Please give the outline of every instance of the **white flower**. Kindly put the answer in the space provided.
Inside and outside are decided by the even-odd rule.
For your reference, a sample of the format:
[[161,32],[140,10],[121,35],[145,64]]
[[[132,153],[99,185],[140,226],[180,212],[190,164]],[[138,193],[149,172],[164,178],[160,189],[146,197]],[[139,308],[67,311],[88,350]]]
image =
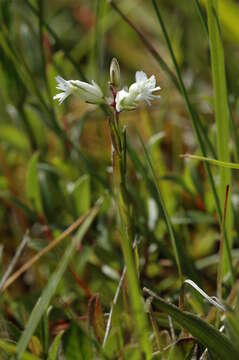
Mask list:
[[116,100],[116,110],[119,112],[123,110],[132,110],[136,108],[137,104],[134,94],[130,94],[128,90],[127,89],[123,89],[118,92],[117,91]]
[[92,84],[77,80],[68,80],[68,81],[57,75],[56,80],[58,84],[56,88],[63,91],[54,96],[53,100],[58,100],[60,105],[69,95],[70,95],[74,93],[75,94],[79,95],[82,100],[89,103],[96,104],[103,103],[104,101],[104,96],[102,91],[100,87],[93,81],[92,80]]
[[151,105],[151,101],[155,99],[159,99],[161,97],[158,95],[154,95],[153,93],[161,89],[158,85],[156,88],[156,80],[153,74],[149,79],[143,71],[136,71],[136,82],[131,85],[127,91],[127,89],[123,89],[118,92],[116,98],[116,110],[119,112],[125,110],[130,110],[135,109],[140,102],[145,101],[149,105]]

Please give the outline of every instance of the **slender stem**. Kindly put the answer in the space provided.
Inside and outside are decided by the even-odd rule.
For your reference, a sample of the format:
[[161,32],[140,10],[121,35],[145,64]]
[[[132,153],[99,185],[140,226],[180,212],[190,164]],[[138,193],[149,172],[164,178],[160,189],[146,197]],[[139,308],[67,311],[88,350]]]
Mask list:
[[125,130],[121,128],[119,121],[119,115],[114,108],[114,117],[109,122],[112,145],[113,178],[114,182],[114,188],[119,212],[120,222],[121,246],[127,271],[128,289],[136,326],[140,343],[141,351],[145,356],[146,359],[151,359],[152,353],[151,342],[150,344],[147,319],[141,294],[138,275],[137,273],[134,255],[132,247],[134,239],[134,231],[131,208],[127,191],[125,175],[126,169],[126,159]]

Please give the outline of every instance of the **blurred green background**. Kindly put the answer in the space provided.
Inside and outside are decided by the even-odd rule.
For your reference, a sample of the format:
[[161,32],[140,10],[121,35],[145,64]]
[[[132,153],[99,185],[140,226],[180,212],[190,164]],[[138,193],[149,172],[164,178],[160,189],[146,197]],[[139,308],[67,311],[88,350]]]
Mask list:
[[[168,211],[184,254],[183,272],[185,276],[194,280],[210,293],[215,293],[217,252],[219,247],[220,229],[208,180],[202,163],[182,159],[179,154],[190,153],[200,154],[183,98],[166,73],[143,45],[137,34],[105,0],[49,0],[0,0],[0,236],[1,240],[0,263],[2,275],[11,260],[27,229],[31,240],[19,259],[17,267],[22,265],[94,204],[100,196],[104,196],[104,204],[58,287],[48,320],[50,341],[62,329],[69,329],[73,318],[85,323],[95,321],[87,319],[90,306],[88,299],[99,292],[103,311],[109,310],[123,266],[116,213],[112,192],[111,147],[105,112],[72,96],[61,107],[52,99],[56,92],[56,76],[60,75],[66,79],[96,80],[107,93],[110,61],[114,56],[120,61],[122,86],[133,83],[136,70],[144,70],[149,77],[154,73],[161,88],[161,99],[150,107],[142,106],[135,111],[122,114],[120,121],[126,125],[128,136],[128,186],[136,217],[135,225],[139,240],[141,282],[163,296],[167,295],[173,303],[178,296],[180,284],[166,226],[154,187],[150,181],[148,167],[139,138],[141,136],[151,157]],[[217,136],[213,111],[213,96],[208,39],[194,1],[184,0],[160,0],[159,4],[191,101],[197,109],[206,134],[215,147]],[[17,280],[0,298],[2,337],[17,341],[32,308],[64,252],[66,241],[45,256]],[[239,96],[239,3],[231,0],[220,0],[219,4],[226,65],[229,99],[236,132],[238,127]],[[174,71],[151,1],[122,0],[117,2],[123,13],[127,15],[159,53],[170,68]],[[235,170],[233,174],[232,199],[235,217],[233,258],[238,259],[238,211],[239,197],[238,174]],[[39,328],[36,343],[30,350],[37,355],[45,351]],[[131,329],[127,302],[124,298],[119,301],[126,311],[123,316],[126,329]],[[230,144],[232,161],[238,162],[236,143],[232,133]],[[202,311],[201,304],[191,298],[195,310]],[[97,341],[102,341],[102,331],[94,329]],[[219,170],[213,166],[212,171],[216,182]],[[114,335],[120,331],[116,325]]]

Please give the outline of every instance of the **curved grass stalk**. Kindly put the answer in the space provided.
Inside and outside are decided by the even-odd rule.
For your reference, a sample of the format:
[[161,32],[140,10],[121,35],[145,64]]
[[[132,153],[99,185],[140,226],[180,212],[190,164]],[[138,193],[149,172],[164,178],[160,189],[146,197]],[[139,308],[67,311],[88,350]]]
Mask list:
[[210,158],[209,158],[202,156],[195,155],[189,154],[184,154],[180,156],[186,158],[188,158],[194,160],[204,161],[210,163],[208,164],[214,165],[225,168],[234,169],[239,170],[239,164],[230,162],[222,161]]

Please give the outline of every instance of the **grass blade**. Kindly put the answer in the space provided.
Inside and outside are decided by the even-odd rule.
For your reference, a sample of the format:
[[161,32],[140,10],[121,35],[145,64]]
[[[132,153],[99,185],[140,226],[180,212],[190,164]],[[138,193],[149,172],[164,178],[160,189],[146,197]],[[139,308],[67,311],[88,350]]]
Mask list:
[[17,345],[17,353],[18,359],[22,359],[21,358],[36,328],[52,297],[66,269],[68,264],[73,256],[76,249],[76,245],[80,242],[89,228],[96,215],[98,212],[100,204],[97,204],[92,210],[89,215],[81,226],[77,233],[67,247],[61,260],[57,268],[50,278],[41,296],[35,306],[31,314],[25,329]]
[[[229,96],[229,94],[227,94],[228,107],[229,115],[229,119],[231,130],[232,135],[234,139],[235,148],[234,149],[233,148],[234,152],[235,159],[238,163],[239,159],[239,138],[237,132],[237,128],[234,120],[233,117],[230,105]],[[196,8],[197,8],[202,24],[208,38],[209,38],[209,32],[207,24],[207,21],[202,9],[201,4],[200,6],[199,0],[194,0]],[[206,2],[206,1],[207,0],[203,1]],[[227,73],[227,68],[226,71]],[[217,156],[212,156],[215,157]]]
[[153,166],[146,148],[141,138],[139,136],[141,144],[143,148],[145,156],[150,168],[151,172],[153,176],[157,191],[162,211],[164,215],[165,220],[168,230],[172,245],[176,262],[178,269],[179,276],[182,282],[182,270],[181,266],[180,257],[178,246],[175,236],[174,230],[170,219],[164,202],[158,185],[157,178],[156,174],[155,174]]
[[209,295],[190,279],[188,279],[184,281],[184,282],[181,289],[180,300],[180,304],[179,306],[181,310],[184,310],[184,305],[185,289],[186,285],[189,285],[196,291],[206,300],[212,305],[219,309],[221,311],[225,312],[226,310],[226,309],[222,303],[221,304],[220,300],[214,297],[210,297]]
[[208,30],[207,21],[202,9],[200,4],[199,0],[194,0],[195,5],[198,11],[200,18],[201,21],[204,29],[207,35],[208,35]]
[[236,169],[239,170],[239,164],[235,163],[234,163],[223,161],[218,160],[201,156],[189,154],[183,154],[185,155],[181,155],[181,157],[190,158],[188,159],[203,161],[210,163],[211,165],[215,165],[221,167],[232,169]]
[[[175,260],[178,269],[178,273],[184,273],[188,277],[193,278],[196,282],[200,283],[200,278],[192,262],[188,257],[185,252],[182,245],[178,240],[175,234],[172,223],[167,211],[158,183],[157,175],[155,173],[150,157],[144,144],[140,137],[140,141],[144,150],[145,157],[146,161],[149,166],[145,166],[145,165],[141,160],[138,155],[130,145],[131,144],[127,144],[127,150],[130,157],[136,169],[142,176],[144,180],[149,192],[156,202],[159,209],[165,221],[170,238],[173,250],[173,255],[172,259]],[[171,258],[171,254],[166,253],[164,248],[160,249],[166,256]]]
[[[214,102],[217,131],[217,147],[219,160],[227,162],[230,158],[229,141],[228,106],[227,99],[227,92],[225,71],[224,56],[223,48],[222,44],[218,14],[218,0],[207,0],[207,7],[209,36],[211,59],[214,93]],[[229,169],[221,167],[220,170],[220,177],[219,194],[221,210],[223,211],[225,190],[227,185],[231,186],[231,173]],[[228,206],[225,228],[230,246],[232,246],[232,210],[231,206]],[[225,275],[229,268],[228,260],[224,249],[223,254],[223,274]],[[227,203],[231,204],[230,195]]]
[[151,290],[144,288],[145,293],[150,296],[153,297],[153,301],[156,308],[163,312],[167,313],[174,320],[198,339],[198,341],[206,347],[215,354],[216,354],[218,359],[228,359],[235,360],[239,358],[239,354],[233,345],[225,335],[221,333],[215,328],[204,321],[197,316],[191,313],[181,310],[174,305],[168,303],[151,291]]

